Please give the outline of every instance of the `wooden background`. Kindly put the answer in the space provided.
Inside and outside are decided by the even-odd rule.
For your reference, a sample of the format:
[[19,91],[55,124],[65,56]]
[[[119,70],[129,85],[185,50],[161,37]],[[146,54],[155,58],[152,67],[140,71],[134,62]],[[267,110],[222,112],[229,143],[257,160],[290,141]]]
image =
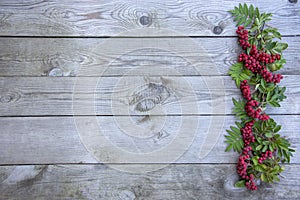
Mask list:
[[[227,11],[237,5],[239,1],[225,1],[151,0],[147,1],[117,0],[86,1],[0,0],[0,168],[0,199],[242,199],[300,199],[300,192],[300,134],[299,82],[300,7],[298,0],[284,0],[244,1],[259,7],[262,11],[273,12],[273,20],[270,24],[278,27],[289,47],[284,54],[288,64],[281,71],[285,78],[281,85],[286,85],[288,98],[279,109],[269,109],[269,113],[283,126],[282,134],[288,137],[297,151],[283,174],[281,182],[272,186],[264,185],[256,193],[232,188],[237,157],[235,153],[224,153],[225,146],[223,142],[226,128],[233,124],[235,119],[231,114],[231,97],[238,97],[240,93],[227,73],[229,66],[234,63],[240,51],[236,43],[235,24]],[[179,119],[192,121],[196,118],[205,124],[213,117],[224,119],[224,126],[211,152],[203,159],[199,158],[199,148],[207,131],[207,126],[198,129],[194,140],[189,149],[177,161],[159,170],[145,174],[129,173],[113,169],[114,165],[123,168],[135,167],[142,169],[151,165],[159,168],[163,163],[139,163],[113,162],[109,163],[111,167],[96,160],[91,152],[86,149],[77,132],[72,109],[74,85],[78,80],[89,83],[91,79],[97,79],[98,75],[90,71],[83,76],[79,73],[82,68],[88,69],[94,66],[101,68],[114,57],[122,57],[110,65],[97,91],[101,94],[96,100],[95,113],[83,107],[91,101],[82,95],[77,100],[84,106],[75,114],[77,119],[87,122],[86,128],[90,129],[88,122],[96,116],[99,121],[108,123],[101,128],[113,138],[115,134],[123,133],[115,125],[116,121],[126,123],[134,118],[124,111],[116,117],[111,111],[110,102],[124,102],[128,96],[122,96],[127,89],[125,85],[115,88],[116,83],[123,78],[124,73],[142,65],[146,67],[158,67],[162,71],[155,71],[152,77],[160,77],[164,88],[173,87],[174,91],[183,77],[168,72],[167,68],[180,68],[184,73],[184,80],[194,84],[200,111],[191,107],[196,103],[188,98],[181,103],[190,108],[183,114],[172,99],[162,106],[168,107],[168,112],[163,117],[175,122]],[[199,53],[193,48],[179,56],[171,56],[163,51],[133,52],[127,55],[118,55],[118,49],[105,55],[97,54],[95,47],[100,48],[109,38],[122,46],[140,41],[147,43],[152,41],[161,42],[168,40],[173,44],[184,45],[186,38],[181,36],[191,36],[194,42],[205,49],[217,68],[217,73],[208,75],[208,79],[220,78],[224,81],[216,88],[208,93],[203,87],[200,76],[191,71],[187,63],[179,57],[196,59]],[[144,31],[150,29],[170,29],[182,35],[167,35],[158,32],[150,37],[134,32],[125,36],[121,33],[139,28]],[[221,112],[214,112],[210,97],[225,89],[225,109]],[[145,72],[135,70],[127,79],[137,83],[145,78]],[[125,148],[131,147],[127,140],[116,139],[116,144]],[[82,94],[89,89],[88,84],[79,89]],[[199,59],[200,65],[209,66],[206,60]],[[161,116],[150,115],[151,119],[159,121]],[[140,143],[139,150],[147,151],[147,147]],[[121,94],[117,98],[111,99],[112,93]],[[193,96],[188,92],[182,91],[183,96]],[[158,141],[165,136],[157,135]],[[141,127],[147,118],[142,118]],[[107,161],[112,160],[107,153]],[[172,125],[165,123],[172,130]]]

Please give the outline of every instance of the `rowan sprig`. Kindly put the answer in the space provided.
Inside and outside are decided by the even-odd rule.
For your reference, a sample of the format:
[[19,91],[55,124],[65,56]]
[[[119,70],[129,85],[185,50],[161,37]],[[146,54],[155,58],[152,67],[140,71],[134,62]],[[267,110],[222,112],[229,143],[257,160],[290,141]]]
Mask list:
[[261,181],[269,183],[280,180],[279,175],[284,169],[280,164],[285,162],[289,163],[294,150],[290,148],[291,145],[288,140],[279,134],[281,127],[265,112],[268,106],[276,107],[280,107],[280,104],[286,97],[284,93],[286,88],[278,85],[283,77],[281,74],[275,74],[274,72],[282,68],[286,62],[282,56],[282,52],[289,46],[285,43],[279,42],[281,35],[276,28],[270,27],[265,23],[271,20],[272,13],[260,13],[259,9],[252,5],[241,4],[229,12],[233,15],[238,27],[237,32],[239,45],[246,51],[239,55],[238,62],[230,67],[229,73],[242,93],[242,99],[237,100],[233,98],[233,113],[242,122],[235,122],[236,126],[231,126],[227,133],[225,141],[228,145],[225,151],[233,150],[240,153],[237,166],[237,172],[241,179],[235,184],[236,188],[245,186],[251,190],[257,190],[256,180],[260,179]]

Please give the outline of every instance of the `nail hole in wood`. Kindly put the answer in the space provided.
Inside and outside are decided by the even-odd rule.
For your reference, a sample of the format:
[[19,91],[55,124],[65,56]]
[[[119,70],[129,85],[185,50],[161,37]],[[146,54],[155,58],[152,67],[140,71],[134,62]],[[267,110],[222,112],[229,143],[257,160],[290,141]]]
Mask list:
[[297,0],[289,0],[290,3],[297,3]]
[[151,25],[152,21],[153,20],[149,17],[147,16],[143,16],[139,18],[141,19],[139,20],[142,25],[147,26]]
[[219,26],[215,26],[213,30],[213,33],[218,35],[222,33],[223,30],[222,27]]

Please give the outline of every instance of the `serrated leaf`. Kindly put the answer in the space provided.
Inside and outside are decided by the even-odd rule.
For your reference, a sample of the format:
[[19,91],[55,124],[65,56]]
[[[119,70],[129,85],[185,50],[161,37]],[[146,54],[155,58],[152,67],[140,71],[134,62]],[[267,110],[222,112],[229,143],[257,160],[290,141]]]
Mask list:
[[275,129],[274,130],[275,133],[279,132],[281,129],[281,125],[277,125]]
[[247,19],[244,25],[246,27],[250,25],[252,21],[252,18],[248,18],[250,19]]
[[275,47],[277,43],[275,42],[269,42],[265,45],[265,49],[270,50],[271,50]]
[[252,19],[254,16],[254,6],[251,4],[249,8],[249,17]]
[[225,151],[228,151],[232,149],[240,153],[241,152],[244,145],[240,131],[238,128],[231,126],[231,130],[226,130],[226,132],[230,135],[225,135],[226,140],[225,141],[228,145]]
[[254,156],[253,158],[252,156],[252,161],[254,165],[257,165],[258,163],[258,156]]
[[240,13],[243,13],[243,7],[241,3],[239,5],[239,9]]
[[226,152],[230,151],[233,147],[232,143],[231,145],[230,143],[225,150],[225,152]]
[[256,6],[255,13],[256,17],[260,18],[258,17],[260,17],[260,13],[258,8]]
[[246,22],[247,17],[243,17],[238,21],[237,26],[239,26],[243,24],[244,24],[245,20]]
[[237,181],[234,186],[238,188],[245,187],[245,180],[239,180],[241,181]]
[[239,129],[243,128],[242,124],[238,122],[235,122],[235,123]]
[[261,149],[262,149],[263,145],[259,145],[254,149],[258,151]]
[[248,15],[248,7],[246,3],[244,3],[244,12],[247,17]]
[[277,43],[276,47],[274,48],[278,51],[281,52],[286,49],[288,48],[288,44],[286,43]]
[[268,148],[268,146],[264,146],[264,149],[263,147],[262,152],[266,152],[266,151]]
[[273,153],[274,149],[272,145],[271,143],[269,146],[270,151],[272,151]]
[[232,78],[234,80],[235,80],[237,86],[239,87],[242,80],[250,80],[251,76],[253,76],[253,73],[249,70],[244,67],[242,62],[240,62],[233,64],[230,68],[230,69],[228,73]]
[[262,180],[260,181],[266,182],[266,178],[264,173],[262,173],[260,179]]
[[240,133],[240,129],[236,128],[237,127],[230,126],[231,130],[232,130],[236,133]]
[[274,137],[272,136],[274,135],[270,132],[268,132],[264,135],[268,138]]
[[280,104],[278,102],[274,101],[268,101],[269,102],[267,103],[273,107],[280,107]]

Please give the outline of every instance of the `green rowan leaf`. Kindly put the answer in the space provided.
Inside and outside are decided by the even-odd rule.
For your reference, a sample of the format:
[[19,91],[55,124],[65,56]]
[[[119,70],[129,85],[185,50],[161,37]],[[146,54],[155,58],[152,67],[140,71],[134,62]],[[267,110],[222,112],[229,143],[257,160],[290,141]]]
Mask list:
[[239,180],[241,181],[237,181],[234,186],[238,188],[245,187],[245,180]]
[[240,153],[241,152],[244,145],[240,130],[238,128],[231,126],[231,130],[227,130],[225,131],[229,134],[227,135],[225,135],[226,140],[225,141],[228,145],[226,149],[225,150],[226,152],[232,150],[236,151]]
[[240,62],[233,64],[230,68],[230,69],[228,73],[232,78],[234,80],[235,80],[237,86],[239,87],[242,80],[250,80],[250,79],[254,74],[249,70],[244,67],[242,62]]

